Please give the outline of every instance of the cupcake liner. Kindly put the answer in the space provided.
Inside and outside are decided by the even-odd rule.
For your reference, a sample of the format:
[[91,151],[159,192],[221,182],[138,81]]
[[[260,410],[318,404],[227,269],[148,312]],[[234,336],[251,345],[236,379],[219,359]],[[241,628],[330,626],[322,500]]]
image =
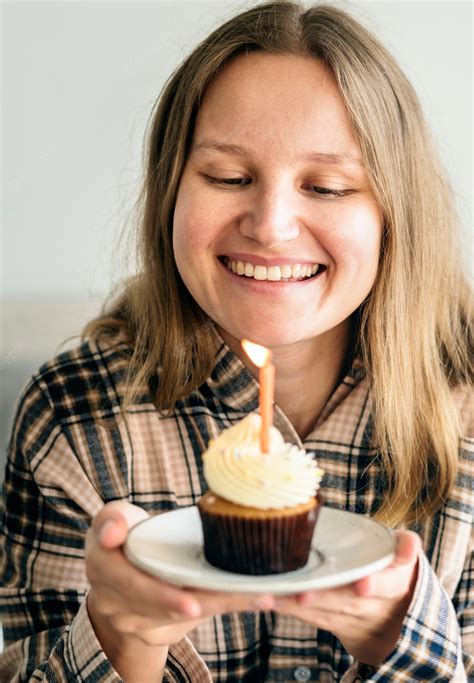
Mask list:
[[281,573],[295,570],[304,566],[308,559],[314,530],[320,505],[297,514],[276,516],[273,510],[273,516],[261,519],[219,514],[201,509],[198,505],[203,527],[205,557],[209,563],[224,570],[243,574],[260,575]]

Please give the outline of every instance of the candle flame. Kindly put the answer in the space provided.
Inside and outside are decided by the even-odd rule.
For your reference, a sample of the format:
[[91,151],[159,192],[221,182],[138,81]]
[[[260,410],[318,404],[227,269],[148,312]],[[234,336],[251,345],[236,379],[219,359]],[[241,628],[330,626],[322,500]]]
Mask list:
[[271,351],[265,347],[254,343],[244,339],[241,343],[244,350],[250,359],[256,366],[260,368],[264,366],[271,361],[272,355]]

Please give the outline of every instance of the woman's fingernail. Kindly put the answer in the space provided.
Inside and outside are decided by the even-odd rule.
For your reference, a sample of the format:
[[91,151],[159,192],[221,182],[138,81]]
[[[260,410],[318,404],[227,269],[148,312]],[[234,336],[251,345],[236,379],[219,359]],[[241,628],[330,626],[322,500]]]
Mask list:
[[314,602],[315,596],[314,592],[307,592],[300,594],[298,597],[298,603],[303,606],[308,606]]
[[184,613],[189,617],[194,618],[198,618],[202,616],[202,609],[200,605],[196,603],[189,603],[186,607],[186,609]]
[[259,611],[268,610],[272,609],[274,605],[275,601],[273,597],[269,595],[264,595],[257,598],[252,604],[252,608]]
[[104,543],[108,534],[109,530],[115,527],[115,520],[111,519],[107,519],[101,527],[98,535],[100,543]]

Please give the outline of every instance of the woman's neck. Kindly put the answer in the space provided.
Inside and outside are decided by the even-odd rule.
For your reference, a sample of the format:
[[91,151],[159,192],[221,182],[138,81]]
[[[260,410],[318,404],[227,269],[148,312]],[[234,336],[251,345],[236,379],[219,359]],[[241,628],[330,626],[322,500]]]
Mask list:
[[[302,440],[312,431],[327,401],[337,385],[346,369],[346,360],[351,339],[350,321],[345,321],[337,327],[313,339],[300,341],[293,344],[279,347],[272,347],[273,361],[276,369],[275,390],[275,401],[289,419]],[[240,346],[240,342],[223,330],[219,329],[221,335],[228,345],[242,361],[253,375],[258,379],[258,369],[253,366]]]

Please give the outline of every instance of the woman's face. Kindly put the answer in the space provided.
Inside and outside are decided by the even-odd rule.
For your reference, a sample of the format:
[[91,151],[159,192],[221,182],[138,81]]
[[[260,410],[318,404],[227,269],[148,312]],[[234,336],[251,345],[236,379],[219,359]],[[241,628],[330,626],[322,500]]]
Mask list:
[[246,337],[272,348],[337,331],[370,293],[377,271],[383,220],[361,161],[360,150],[332,73],[322,62],[309,58],[252,53],[236,59],[222,71],[205,93],[197,118],[191,151],[182,175],[175,208],[173,242],[177,267],[185,284],[197,303],[225,331],[237,339]]

